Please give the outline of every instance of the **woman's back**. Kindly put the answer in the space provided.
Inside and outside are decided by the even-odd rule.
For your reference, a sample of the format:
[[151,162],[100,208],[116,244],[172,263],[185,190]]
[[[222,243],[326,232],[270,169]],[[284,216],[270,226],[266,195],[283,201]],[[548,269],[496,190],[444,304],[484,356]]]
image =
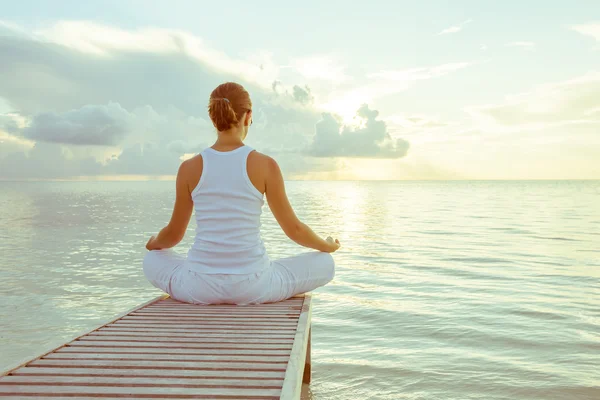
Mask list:
[[195,240],[188,253],[187,263],[190,269],[200,273],[221,274],[247,274],[261,271],[270,264],[260,233],[260,219],[264,203],[263,195],[251,182],[247,170],[248,156],[254,150],[246,145],[231,151],[218,151],[212,148],[207,148],[201,153],[202,161],[202,170],[198,183],[191,193],[197,224]]

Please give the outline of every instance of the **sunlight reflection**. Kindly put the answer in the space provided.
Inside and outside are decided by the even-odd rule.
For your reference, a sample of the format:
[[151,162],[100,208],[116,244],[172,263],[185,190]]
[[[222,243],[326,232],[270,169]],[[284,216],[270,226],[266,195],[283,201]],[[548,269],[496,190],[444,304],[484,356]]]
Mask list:
[[357,235],[362,231],[362,225],[360,220],[361,216],[364,212],[365,194],[363,190],[354,182],[348,182],[339,186],[339,190],[335,191],[335,198],[332,200],[338,207],[342,216],[339,235],[343,237],[351,237]]

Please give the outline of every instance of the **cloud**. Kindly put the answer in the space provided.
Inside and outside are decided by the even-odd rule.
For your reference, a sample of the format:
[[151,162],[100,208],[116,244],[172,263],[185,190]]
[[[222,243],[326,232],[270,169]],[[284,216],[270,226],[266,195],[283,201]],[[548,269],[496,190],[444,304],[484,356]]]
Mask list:
[[201,38],[180,30],[152,28],[144,28],[131,31],[85,21],[59,21],[47,29],[35,32],[35,36],[41,40],[51,42],[101,59],[113,57],[118,54],[126,53],[139,54],[150,53],[168,55],[184,55],[194,61],[200,63],[214,71],[237,76],[260,85],[264,88],[271,83],[278,68],[272,61],[270,53],[262,52],[254,52],[249,59],[233,59],[226,54],[207,45]]
[[537,129],[552,124],[578,124],[589,123],[596,124],[600,123],[600,115],[598,111],[600,107],[600,72],[593,72],[577,78],[556,83],[541,85],[535,88],[530,92],[520,94],[509,97],[503,104],[474,107],[466,109],[470,114],[479,119],[484,119],[490,122],[507,126],[537,125]]
[[77,158],[69,157],[69,153],[65,147],[59,144],[53,143],[37,142],[31,149],[13,152],[0,159],[0,179],[44,179],[67,178],[76,176],[93,175],[100,174],[103,166],[92,157]]
[[427,116],[417,115],[411,115],[407,116],[403,115],[395,115],[385,118],[385,121],[393,124],[399,127],[406,129],[426,129],[444,127],[448,125],[448,123],[440,121],[438,118],[432,118]]
[[326,81],[330,82],[341,83],[350,80],[350,77],[345,74],[346,67],[338,62],[333,56],[325,55],[318,55],[309,57],[295,59],[291,63],[292,68],[296,70],[304,77],[310,80]]
[[293,96],[295,100],[299,103],[304,105],[313,103],[314,101],[314,97],[311,93],[310,87],[306,86],[305,87],[305,88],[295,85],[293,88]]
[[487,154],[486,158],[506,167],[507,171],[503,173],[486,166],[480,171],[486,176],[501,177],[506,173],[517,177],[565,179],[598,179],[600,175],[600,134],[600,113],[600,72],[593,72],[567,81],[541,85],[528,92],[508,97],[503,103],[467,108],[467,112],[472,116],[473,130],[478,130],[481,144],[479,148],[493,148],[496,152]]
[[594,23],[589,23],[577,25],[572,26],[571,29],[583,35],[589,36],[593,38],[597,41],[600,41],[600,22],[596,22]]
[[17,120],[12,117],[12,115],[4,115],[0,114],[0,131],[2,131],[13,134],[19,131],[20,129],[18,125]]
[[34,116],[30,125],[20,131],[23,137],[31,140],[66,144],[99,146],[113,146],[119,144],[126,134],[131,117],[129,113],[117,103],[110,103],[105,106],[89,105],[62,113],[41,113]]
[[13,153],[24,152],[30,150],[35,144],[34,142],[12,135],[0,129],[0,159],[1,159]]
[[285,90],[281,81],[277,80],[273,81],[273,82],[271,87],[273,92],[277,95],[285,91]]
[[130,174],[137,175],[174,175],[177,171],[178,167],[181,163],[180,158],[181,154],[176,153],[173,149],[166,149],[172,151],[167,151],[160,145],[152,143],[146,143],[144,144],[136,144],[130,147],[124,148],[120,154],[107,162],[102,171],[103,174],[116,175],[126,175]]
[[516,41],[514,42],[506,43],[505,46],[510,47],[517,47],[522,48],[526,50],[532,50],[536,47],[534,42],[526,41]]
[[386,70],[374,73],[368,75],[369,78],[378,78],[391,81],[402,82],[414,82],[420,80],[430,79],[440,77],[448,74],[452,72],[460,70],[473,65],[473,62],[457,62],[455,63],[450,63],[429,67],[414,68],[401,70]]
[[209,147],[209,143],[202,142],[196,143],[191,143],[187,141],[180,140],[176,140],[167,144],[166,149],[169,151],[178,155],[189,154],[195,154],[200,152],[207,147]]
[[465,25],[469,24],[469,23],[473,22],[472,18],[467,20],[457,25],[452,26],[441,31],[436,35],[444,35],[457,33],[461,31]]
[[316,125],[314,138],[307,153],[316,157],[347,157],[370,158],[400,158],[406,155],[410,144],[402,139],[394,139],[388,134],[386,123],[377,119],[379,113],[375,110],[371,110],[367,105],[363,105],[355,115],[365,123],[358,127],[342,126],[332,114],[323,113],[322,118]]
[[357,108],[366,103],[372,103],[378,98],[388,95],[401,92],[410,88],[420,81],[442,77],[461,70],[476,64],[475,62],[469,61],[467,62],[460,62],[448,63],[426,67],[413,68],[398,70],[384,70],[367,74],[369,80],[368,84],[339,92],[334,92],[329,99],[319,104],[323,109],[343,116],[344,120],[348,121],[352,119]]
[[[130,33],[108,27],[79,23],[66,25],[70,34],[56,35],[52,29],[32,36],[13,30],[10,35],[0,35],[0,94],[9,110],[19,110],[18,117],[28,123],[18,129],[13,119],[3,115],[0,125],[7,134],[13,132],[21,137],[62,144],[61,151],[52,154],[64,155],[72,152],[70,145],[118,145],[116,152],[139,148],[146,150],[131,154],[152,155],[151,147],[189,152],[215,139],[215,131],[206,114],[207,99],[214,87],[226,80],[240,81],[250,92],[254,103],[255,123],[249,137],[249,144],[263,151],[306,146],[321,114],[309,106],[298,102],[308,102],[311,96],[308,89],[299,87],[293,95],[274,96],[271,88],[272,78],[265,87],[247,74],[236,75],[231,72],[245,63],[232,60],[216,65],[214,59],[208,66],[203,58],[194,56],[185,46],[178,50],[173,45],[181,32],[157,31],[148,32],[152,40],[142,39],[141,31]],[[45,156],[38,148],[35,152],[24,152],[20,159]],[[117,170],[115,163],[111,169],[99,155],[96,161],[104,168],[100,172]],[[171,161],[155,158],[156,162],[165,162],[161,173],[172,167]],[[120,172],[128,165],[133,169],[134,163],[121,163]],[[26,168],[32,175],[34,168]]]
[[[310,88],[303,85],[284,86],[268,63],[255,74],[243,70],[256,62],[229,58],[222,53],[209,51],[200,39],[183,32],[157,29],[129,31],[83,22],[57,24],[44,31],[29,33],[10,26],[10,34],[0,36],[0,95],[3,100],[3,113],[7,110],[12,114],[0,116],[1,151],[0,178],[49,178],[87,175],[136,174],[172,175],[176,172],[181,156],[198,151],[215,140],[216,134],[206,112],[208,95],[218,84],[228,80],[239,81],[250,91],[254,106],[254,124],[247,141],[249,145],[274,156],[281,155],[280,163],[284,171],[293,171],[296,178],[301,172],[295,167],[301,164],[306,172],[333,171],[336,162],[306,156],[304,152],[311,144],[316,124],[321,117]],[[42,168],[47,164],[53,164],[52,168]],[[209,55],[219,53],[215,59]]]

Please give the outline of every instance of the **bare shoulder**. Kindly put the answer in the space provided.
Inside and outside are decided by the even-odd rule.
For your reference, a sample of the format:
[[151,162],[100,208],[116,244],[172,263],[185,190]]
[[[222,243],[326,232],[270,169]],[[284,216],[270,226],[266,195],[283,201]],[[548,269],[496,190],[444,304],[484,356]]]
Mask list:
[[274,169],[278,169],[278,164],[274,158],[258,151],[254,150],[249,155],[249,163],[251,163],[258,167],[266,174],[273,171]]
[[265,154],[260,152],[256,150],[254,150],[249,153],[249,159],[255,162],[259,162],[258,163],[264,162],[270,158],[270,157]]
[[202,174],[203,168],[203,161],[202,156],[199,154],[191,158],[182,162],[179,168],[178,178],[183,180],[187,183],[190,193],[196,187],[199,181]]
[[258,151],[254,150],[249,154],[248,158],[248,162],[249,166],[252,165],[255,169],[260,169],[265,176],[275,168],[279,168],[278,167],[277,163],[274,158]]
[[197,172],[199,168],[201,172],[201,170],[203,166],[203,160],[201,155],[197,153],[197,155],[193,157],[182,162],[180,166],[180,173],[188,174],[190,173]]
[[277,164],[273,158],[257,151],[253,151],[248,155],[247,171],[252,184],[262,193],[266,193],[267,187],[267,182],[272,179],[273,173],[278,168]]

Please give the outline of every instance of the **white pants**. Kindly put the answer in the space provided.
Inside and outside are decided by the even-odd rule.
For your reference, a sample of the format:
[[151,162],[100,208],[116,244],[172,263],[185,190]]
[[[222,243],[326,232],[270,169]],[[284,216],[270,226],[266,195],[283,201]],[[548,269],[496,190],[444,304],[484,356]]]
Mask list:
[[329,253],[317,252],[309,252],[297,256],[271,261],[270,267],[258,273],[242,275],[224,274],[203,274],[195,272],[186,267],[186,258],[169,249],[165,250],[155,250],[148,252],[144,258],[143,267],[145,276],[153,285],[169,294],[172,298],[184,302],[198,304],[255,304],[276,302],[284,300],[298,294],[311,291],[328,283],[333,279],[335,272],[334,260]]

